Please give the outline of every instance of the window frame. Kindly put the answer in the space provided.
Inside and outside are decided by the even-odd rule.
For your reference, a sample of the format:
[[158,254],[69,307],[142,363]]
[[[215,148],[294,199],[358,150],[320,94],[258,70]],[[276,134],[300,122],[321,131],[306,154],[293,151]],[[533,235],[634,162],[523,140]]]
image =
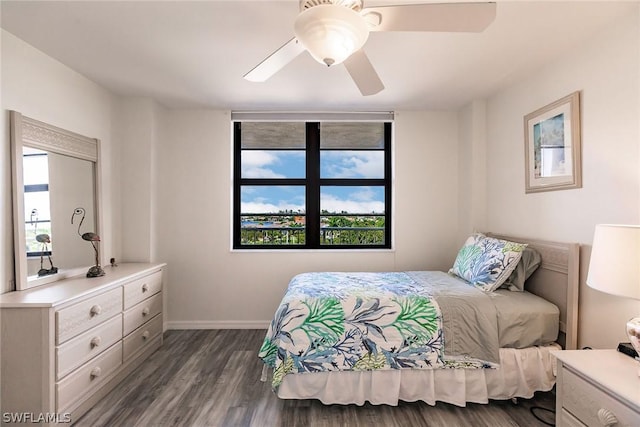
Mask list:
[[[346,149],[329,148],[320,150],[320,128],[323,121],[315,120],[305,120],[305,146],[304,150],[306,157],[306,172],[304,178],[245,178],[241,177],[242,165],[242,150],[241,143],[241,126],[243,121],[251,122],[256,120],[233,120],[233,181],[232,248],[245,250],[335,250],[356,249],[361,250],[392,249],[392,130],[393,122],[389,120],[376,121],[383,123],[384,145],[382,149]],[[320,219],[322,215],[320,203],[320,194],[322,186],[370,186],[383,187],[385,195],[385,218],[384,243],[367,245],[345,244],[326,245],[321,244],[321,228]],[[243,186],[270,186],[305,186],[305,244],[267,244],[249,245],[241,243],[242,224],[241,199],[241,190]],[[384,151],[384,178],[320,178],[320,151]],[[327,122],[337,122],[340,120],[327,120]],[[343,122],[357,122],[356,119]]]

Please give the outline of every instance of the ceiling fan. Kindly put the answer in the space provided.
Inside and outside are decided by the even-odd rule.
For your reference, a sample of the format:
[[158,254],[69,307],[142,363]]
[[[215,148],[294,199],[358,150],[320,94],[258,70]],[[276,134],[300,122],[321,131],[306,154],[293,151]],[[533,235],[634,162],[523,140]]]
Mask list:
[[330,67],[344,62],[345,67],[363,95],[374,95],[385,88],[382,82],[362,48],[367,40],[370,31],[417,31],[440,32],[482,32],[496,17],[496,3],[438,3],[395,5],[364,8],[362,0],[299,0],[300,12],[294,23],[294,37],[274,52],[243,77],[249,81],[264,82],[305,50],[317,61]]

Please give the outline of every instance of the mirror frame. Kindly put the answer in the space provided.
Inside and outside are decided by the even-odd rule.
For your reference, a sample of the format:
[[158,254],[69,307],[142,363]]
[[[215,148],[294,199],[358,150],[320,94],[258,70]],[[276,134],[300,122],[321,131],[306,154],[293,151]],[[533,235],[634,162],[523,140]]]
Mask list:
[[[14,266],[15,290],[24,290],[85,273],[90,266],[67,269],[61,268],[58,273],[33,279],[28,281],[24,214],[23,148],[23,146],[39,149],[93,162],[94,184],[94,200],[96,233],[102,237],[101,195],[100,176],[100,141],[27,117],[16,111],[10,111],[10,132],[12,167],[12,187],[14,238]],[[99,262],[103,264],[103,258]]]

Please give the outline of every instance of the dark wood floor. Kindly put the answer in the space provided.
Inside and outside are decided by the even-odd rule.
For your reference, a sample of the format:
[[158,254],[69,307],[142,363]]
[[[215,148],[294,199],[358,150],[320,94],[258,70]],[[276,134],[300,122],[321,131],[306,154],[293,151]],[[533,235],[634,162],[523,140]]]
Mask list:
[[[396,407],[367,405],[324,405],[317,401],[285,401],[277,398],[268,384],[260,382],[262,364],[256,356],[265,334],[265,330],[189,330],[166,332],[164,345],[131,375],[74,424],[80,426],[257,426],[410,426],[451,427],[460,426],[489,427],[512,426],[532,427],[550,425],[539,421],[532,415],[531,407],[554,408],[554,392],[540,393],[530,400],[519,400],[518,405],[508,401],[493,401],[487,405],[471,404],[464,408],[442,403],[430,406],[422,402],[403,403]],[[548,423],[553,424],[553,414],[535,409],[535,413]]]

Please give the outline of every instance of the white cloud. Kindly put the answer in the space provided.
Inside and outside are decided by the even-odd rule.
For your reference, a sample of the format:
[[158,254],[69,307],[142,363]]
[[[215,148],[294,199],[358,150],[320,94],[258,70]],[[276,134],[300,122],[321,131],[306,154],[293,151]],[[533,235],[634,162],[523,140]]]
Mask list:
[[377,178],[384,178],[384,153],[379,151],[327,151],[322,154],[325,161],[325,170],[328,176],[326,177],[335,177],[350,178],[354,177]]
[[304,212],[305,208],[304,204],[301,205],[285,201],[280,201],[276,204],[270,203],[262,199],[263,200],[257,199],[241,203],[241,213],[246,214],[276,213],[282,211],[286,211],[291,210],[295,212],[299,211]]
[[241,186],[242,193],[241,198],[241,212],[244,214],[275,213],[288,210],[305,212],[304,193],[302,187],[274,186]]
[[[291,167],[297,161],[302,160],[302,166],[304,169],[304,160],[305,154],[301,151],[279,151],[257,150],[246,150],[242,152],[242,176],[245,178],[285,178],[290,177],[300,172],[291,172]],[[285,173],[276,172],[278,167]]]
[[271,153],[264,151],[258,151],[248,150],[242,152],[242,176],[245,178],[284,178],[284,175],[276,173],[272,169],[265,167],[267,166],[276,164],[280,161],[277,156]]
[[357,191],[350,194],[348,199],[344,199],[334,195],[325,193],[321,194],[321,209],[331,212],[340,212],[344,211],[352,213],[370,213],[374,212],[379,213],[383,213],[385,209],[384,201],[374,200],[373,199],[374,192],[369,189],[362,191]]

